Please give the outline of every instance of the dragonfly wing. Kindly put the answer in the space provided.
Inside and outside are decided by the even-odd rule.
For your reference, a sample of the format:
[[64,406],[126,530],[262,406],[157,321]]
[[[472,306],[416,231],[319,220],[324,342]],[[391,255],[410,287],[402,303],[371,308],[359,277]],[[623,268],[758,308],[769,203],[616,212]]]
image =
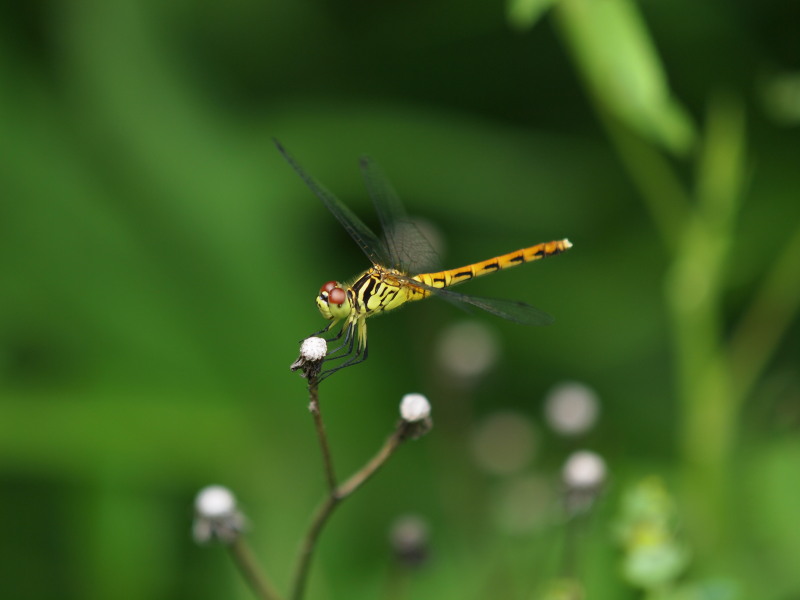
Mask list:
[[446,290],[438,290],[434,293],[439,297],[457,303],[465,303],[476,307],[502,318],[525,325],[542,326],[551,325],[555,319],[547,313],[523,302],[503,299],[479,297]]
[[419,229],[414,221],[409,218],[402,203],[393,187],[378,165],[367,157],[361,157],[360,164],[367,189],[381,223],[385,244],[390,262],[386,265],[407,273],[415,273],[436,271],[439,263],[437,252]]
[[274,139],[276,147],[309,188],[324,204],[373,263],[377,265],[386,264],[391,258],[384,244],[367,225],[362,222],[350,209],[303,169],[278,141]]
[[425,285],[411,278],[404,278],[410,285],[430,291],[435,296],[456,304],[466,304],[474,306],[499,317],[521,324],[536,326],[544,326],[552,324],[555,319],[547,313],[523,302],[501,299],[480,297]]

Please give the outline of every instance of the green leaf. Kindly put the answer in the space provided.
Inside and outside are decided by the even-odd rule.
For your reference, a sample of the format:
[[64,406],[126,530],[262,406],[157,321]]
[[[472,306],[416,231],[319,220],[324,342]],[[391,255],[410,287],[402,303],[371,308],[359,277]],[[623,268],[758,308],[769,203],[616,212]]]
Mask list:
[[507,5],[507,17],[510,25],[514,28],[522,31],[532,28],[540,19],[551,6],[555,4],[556,0],[508,0]]
[[564,0],[556,6],[562,33],[582,76],[599,106],[647,138],[674,153],[683,154],[690,150],[695,140],[694,126],[683,106],[673,97],[667,83],[667,77],[644,21],[634,3],[627,0]]

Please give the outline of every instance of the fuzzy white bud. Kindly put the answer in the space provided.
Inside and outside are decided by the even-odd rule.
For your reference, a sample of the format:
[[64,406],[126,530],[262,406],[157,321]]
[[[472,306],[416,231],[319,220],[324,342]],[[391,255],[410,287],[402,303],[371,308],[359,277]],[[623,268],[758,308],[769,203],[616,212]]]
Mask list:
[[430,416],[431,408],[430,403],[424,395],[417,393],[410,393],[403,396],[400,405],[400,412],[402,419],[410,423],[418,422],[426,419]]
[[193,527],[193,536],[196,542],[204,543],[216,538],[228,543],[234,540],[244,528],[244,516],[238,511],[235,496],[228,488],[217,485],[212,485],[199,490],[195,500],[195,519]]
[[306,339],[301,343],[300,356],[307,361],[320,361],[327,355],[327,341],[319,337],[313,336]]
[[327,353],[327,341],[321,337],[312,336],[305,339],[301,344],[300,355],[290,367],[291,371],[302,370],[302,376],[308,379],[316,378],[319,374],[323,360]]
[[236,508],[236,500],[234,495],[228,488],[218,485],[211,485],[204,488],[198,493],[195,502],[195,510],[199,516],[214,518],[232,513]]
[[562,473],[562,477],[565,484],[570,488],[576,490],[589,490],[598,488],[604,483],[607,471],[605,462],[600,455],[590,451],[583,450],[575,452],[570,455],[563,468]]

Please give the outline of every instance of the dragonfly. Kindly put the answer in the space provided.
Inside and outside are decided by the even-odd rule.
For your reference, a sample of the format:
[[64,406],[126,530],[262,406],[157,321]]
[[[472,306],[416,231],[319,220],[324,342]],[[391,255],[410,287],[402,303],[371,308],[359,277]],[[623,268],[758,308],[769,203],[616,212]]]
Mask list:
[[341,340],[340,345],[327,353],[325,360],[344,360],[340,365],[320,373],[320,380],[341,369],[367,360],[368,353],[366,320],[370,317],[390,311],[408,303],[435,296],[457,304],[473,306],[502,318],[525,325],[550,325],[554,319],[548,314],[524,302],[475,296],[452,291],[450,287],[471,279],[564,252],[572,246],[567,238],[538,244],[454,269],[440,270],[436,251],[414,221],[409,218],[396,192],[375,162],[366,157],[360,158],[360,166],[367,190],[381,225],[382,235],[378,236],[347,206],[304,170],[278,141],[274,140],[278,150],[315,196],[319,198],[373,264],[370,268],[346,283],[332,280],[323,284],[316,298],[317,307],[324,318],[331,322],[313,335],[326,334],[342,323],[338,332],[325,340],[329,342]]

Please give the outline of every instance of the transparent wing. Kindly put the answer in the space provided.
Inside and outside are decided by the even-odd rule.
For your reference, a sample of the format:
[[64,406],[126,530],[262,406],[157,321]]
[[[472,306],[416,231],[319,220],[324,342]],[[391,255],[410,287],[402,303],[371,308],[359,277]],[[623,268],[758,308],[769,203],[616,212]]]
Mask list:
[[447,289],[435,288],[421,283],[409,277],[404,277],[401,279],[413,286],[430,291],[435,296],[456,304],[467,304],[481,309],[499,317],[524,325],[543,326],[552,324],[555,320],[551,315],[526,303],[510,300],[480,297],[457,292]]
[[385,265],[390,263],[392,259],[384,244],[350,209],[312,177],[302,168],[277,140],[273,139],[273,141],[280,152],[309,188],[324,204],[358,245],[374,265]]
[[384,242],[388,256],[389,262],[385,265],[409,274],[416,274],[438,270],[439,258],[434,248],[417,226],[408,216],[403,205],[393,187],[377,164],[367,157],[361,157],[360,165],[368,192],[379,218],[383,230]]

